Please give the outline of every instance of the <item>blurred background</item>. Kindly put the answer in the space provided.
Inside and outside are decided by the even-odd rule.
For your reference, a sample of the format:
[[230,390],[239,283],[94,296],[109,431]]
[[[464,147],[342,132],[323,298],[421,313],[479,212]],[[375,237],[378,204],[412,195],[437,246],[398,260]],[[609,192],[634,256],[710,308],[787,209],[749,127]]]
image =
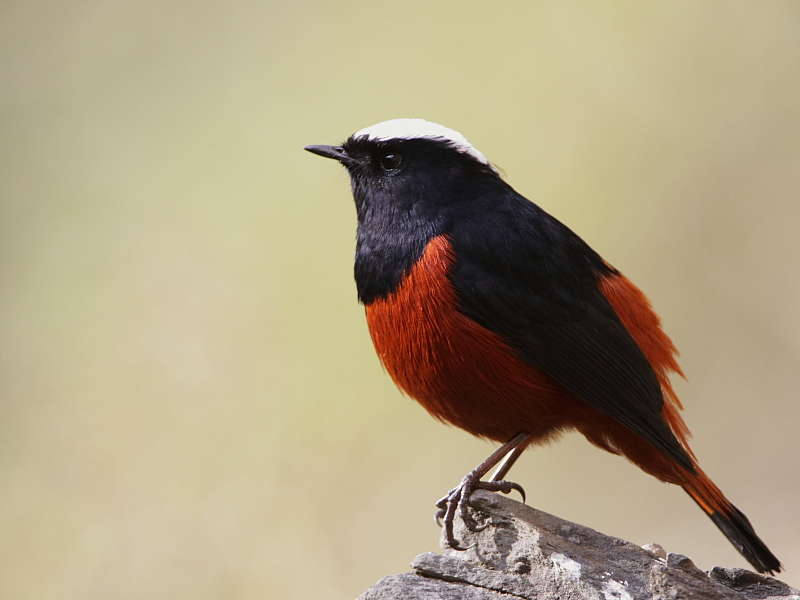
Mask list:
[[[439,548],[433,503],[495,447],[435,421],[391,384],[373,352],[352,278],[355,218],[347,177],[338,165],[302,151],[306,144],[338,143],[362,127],[396,117],[422,117],[460,130],[499,167],[515,188],[566,223],[647,292],[680,350],[688,382],[676,382],[702,466],[751,520],[786,567],[784,581],[800,586],[800,260],[800,6],[795,2],[431,2],[73,1],[6,0],[0,11],[0,597],[17,599],[168,598],[354,598],[383,575],[406,571],[415,554]],[[571,434],[551,446],[528,451],[511,475],[528,490],[528,504],[639,544],[656,542],[705,568],[747,565],[688,497]]]

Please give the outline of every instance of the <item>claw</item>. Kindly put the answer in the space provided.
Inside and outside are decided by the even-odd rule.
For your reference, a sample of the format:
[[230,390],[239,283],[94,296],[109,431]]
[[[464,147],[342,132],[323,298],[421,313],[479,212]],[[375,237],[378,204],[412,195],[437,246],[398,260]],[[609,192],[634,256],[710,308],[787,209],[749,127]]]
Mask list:
[[525,504],[526,502],[526,494],[524,490],[521,485],[512,482],[511,484],[511,488],[517,491],[520,495],[522,499],[522,503]]
[[524,489],[518,483],[502,480],[501,481],[489,482],[491,487],[483,488],[492,491],[499,491],[505,494],[509,494],[512,490],[516,490],[521,496],[524,504],[526,500],[526,495]]
[[477,533],[484,531],[488,526],[490,521],[486,520],[482,525],[474,525],[474,527],[470,528],[472,532]]
[[474,547],[474,543],[467,546],[461,546],[457,540],[453,539],[454,540],[448,540],[448,545],[453,549],[459,551],[466,551]]
[[439,510],[434,514],[434,519],[438,526],[443,527],[442,520],[445,516],[447,511],[449,493],[448,496],[445,496],[435,503]]

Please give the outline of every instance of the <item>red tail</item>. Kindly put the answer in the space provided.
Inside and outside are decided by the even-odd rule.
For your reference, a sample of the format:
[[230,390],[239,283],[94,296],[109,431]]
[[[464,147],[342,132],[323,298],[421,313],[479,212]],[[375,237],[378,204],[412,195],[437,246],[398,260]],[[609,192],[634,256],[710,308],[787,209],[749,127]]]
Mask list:
[[602,436],[592,431],[586,436],[600,446],[622,453],[646,471],[663,480],[681,485],[746,559],[760,572],[780,572],[780,562],[757,535],[746,516],[728,501],[716,486],[697,465],[696,460],[688,444],[689,431],[680,415],[681,405],[669,382],[670,371],[682,375],[675,359],[676,349],[661,328],[660,321],[642,292],[621,274],[604,278],[600,283],[600,288],[654,369],[661,384],[664,398],[663,415],[671,429],[694,463],[696,474],[690,473],[673,461],[634,439],[626,432],[618,433],[612,444],[603,444]]
[[682,486],[685,490],[711,519],[720,530],[745,558],[760,572],[766,572],[773,574],[781,571],[781,563],[758,536],[745,515],[726,499],[722,493],[716,486],[697,466],[697,476],[687,475],[688,482]]

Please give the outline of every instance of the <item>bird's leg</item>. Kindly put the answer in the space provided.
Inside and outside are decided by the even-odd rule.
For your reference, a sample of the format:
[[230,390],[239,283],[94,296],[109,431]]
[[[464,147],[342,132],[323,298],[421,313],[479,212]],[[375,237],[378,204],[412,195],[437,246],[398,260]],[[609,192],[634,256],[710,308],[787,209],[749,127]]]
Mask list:
[[[489,479],[490,482],[494,482],[502,480],[505,475],[510,469],[528,445],[521,443],[503,457],[504,458],[498,465],[495,471]],[[523,494],[523,502],[525,501],[524,492]]]
[[[513,490],[518,490],[525,501],[525,492],[518,484],[500,479],[509,469],[527,444],[529,435],[525,433],[518,433],[462,479],[460,484],[441,499],[436,504],[439,509],[435,516],[437,523],[444,524],[447,541],[451,548],[458,550],[465,550],[454,537],[453,526],[455,515],[457,510],[468,529],[472,531],[481,531],[486,525],[478,526],[468,512],[467,504],[473,491],[479,489],[508,494]],[[482,477],[499,463],[501,463],[490,481],[481,481]]]

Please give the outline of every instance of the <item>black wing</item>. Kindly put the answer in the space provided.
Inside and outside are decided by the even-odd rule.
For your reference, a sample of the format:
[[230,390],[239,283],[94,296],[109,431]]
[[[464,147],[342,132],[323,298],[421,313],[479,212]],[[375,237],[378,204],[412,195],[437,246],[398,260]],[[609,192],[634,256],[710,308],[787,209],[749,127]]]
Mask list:
[[652,367],[597,286],[599,277],[615,273],[576,234],[535,205],[517,195],[510,208],[496,207],[488,217],[485,212],[479,219],[458,219],[450,234],[457,259],[451,274],[463,312],[484,327],[504,337],[526,362],[546,373],[579,398],[622,424],[693,473],[691,461],[662,416],[663,398],[660,384]]

